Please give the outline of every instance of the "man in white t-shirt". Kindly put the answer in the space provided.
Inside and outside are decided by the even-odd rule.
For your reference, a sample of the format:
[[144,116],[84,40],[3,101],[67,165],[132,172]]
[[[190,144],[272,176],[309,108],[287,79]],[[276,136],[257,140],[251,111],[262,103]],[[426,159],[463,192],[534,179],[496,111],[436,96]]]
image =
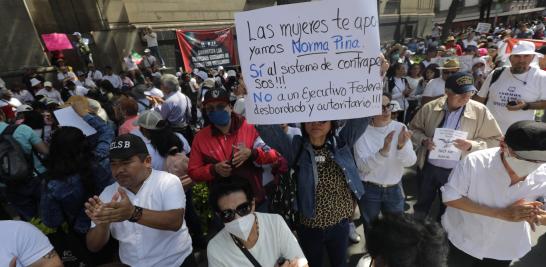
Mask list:
[[161,56],[159,50],[158,46],[157,33],[153,32],[151,27],[148,27],[143,30],[142,35],[142,40],[147,42],[147,46],[151,51],[152,55],[153,55],[158,59],[160,60],[161,64],[162,67],[166,66],[165,65],[164,61]]
[[181,181],[174,175],[161,171],[153,170],[151,166],[151,158],[144,142],[137,136],[130,134],[125,134],[114,139],[110,146],[110,154],[112,173],[116,183],[106,187],[99,197],[95,196],[85,204],[87,214],[92,220],[91,228],[87,234],[87,246],[89,250],[94,252],[98,251],[108,242],[110,235],[119,241],[119,256],[122,263],[135,267],[161,266],[188,267],[197,265],[192,254],[192,241],[185,223],[183,219],[186,200]]
[[2,266],[17,267],[63,267],[61,260],[46,236],[38,229],[29,223],[20,221],[2,220],[0,223],[0,263]]
[[475,39],[475,35],[474,31],[470,31],[467,36],[462,42],[464,47],[462,48],[465,49],[469,46],[473,46],[477,47],[478,45]]
[[155,56],[151,55],[151,50],[148,48],[144,50],[144,56],[143,54],[141,63],[143,68],[146,69],[156,66],[157,62],[157,60]]
[[96,69],[95,65],[93,63],[89,63],[88,65],[88,69],[87,78],[89,78],[91,79],[97,84],[102,80],[103,76],[102,72],[100,70]]
[[254,266],[260,265],[265,266],[298,267],[307,267],[307,261],[299,245],[297,240],[280,215],[255,212],[255,203],[251,185],[246,178],[234,177],[228,177],[215,180],[211,186],[210,193],[210,203],[217,214],[223,222],[225,226],[209,243],[207,248],[208,266],[213,267]]
[[52,83],[48,81],[44,82],[44,88],[40,89],[36,94],[36,96],[42,95],[43,96],[47,97],[47,98],[52,100],[59,104],[63,104],[63,102],[62,98],[60,94],[57,90],[53,88]]
[[453,74],[460,70],[459,62],[455,60],[446,60],[442,67],[439,67],[442,73],[442,76],[431,80],[426,86],[423,92],[422,97],[422,106],[429,102],[445,95],[445,81]]
[[530,65],[535,56],[541,57],[543,54],[536,53],[534,43],[526,41],[520,41],[515,45],[509,58],[511,64],[510,68],[495,70],[495,72],[503,71],[495,82],[491,84],[493,73],[486,79],[475,99],[483,104],[487,100],[487,106],[497,121],[502,131],[505,132],[509,126],[515,122],[523,120],[535,120],[535,110],[546,108],[546,72]]
[[60,66],[57,73],[57,79],[63,83],[63,85],[68,81],[76,81],[77,79],[77,77],[75,73],[71,71],[70,72],[66,66]]
[[478,267],[492,266],[508,267],[511,261],[522,257],[531,250],[531,241],[530,230],[540,223],[538,215],[543,204],[535,200],[546,197],[546,123],[531,121],[520,121],[510,126],[499,148],[492,148],[471,153],[456,166],[442,190],[442,199],[448,207],[442,219],[442,224],[447,232],[451,248],[448,266],[453,267],[473,266]]

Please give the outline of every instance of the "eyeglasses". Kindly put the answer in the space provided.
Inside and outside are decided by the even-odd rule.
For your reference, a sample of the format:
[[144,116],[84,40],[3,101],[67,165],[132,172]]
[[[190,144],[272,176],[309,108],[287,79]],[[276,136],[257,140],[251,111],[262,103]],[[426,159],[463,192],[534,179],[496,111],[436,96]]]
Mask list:
[[216,105],[206,105],[205,110],[208,114],[208,112],[220,111],[224,110],[227,106],[226,104],[218,104]]
[[235,219],[235,215],[237,214],[242,217],[247,215],[250,214],[251,210],[251,203],[252,202],[248,201],[246,202],[241,204],[234,209],[229,209],[218,212],[220,216],[225,223],[229,223]]
[[392,104],[388,104],[386,105],[382,105],[382,110],[385,111],[390,111],[394,110],[394,106],[396,105]]

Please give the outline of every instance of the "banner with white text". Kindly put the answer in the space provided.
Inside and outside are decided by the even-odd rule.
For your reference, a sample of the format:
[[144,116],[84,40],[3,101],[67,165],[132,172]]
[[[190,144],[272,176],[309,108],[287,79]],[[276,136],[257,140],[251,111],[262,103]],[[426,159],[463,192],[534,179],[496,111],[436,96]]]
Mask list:
[[332,120],[356,118],[380,114],[381,110],[382,79],[380,73],[379,19],[377,15],[376,1],[341,0],[339,1],[323,1],[277,6],[239,13],[235,14],[238,48],[241,67],[248,92],[245,102],[247,119],[253,124],[270,124]]

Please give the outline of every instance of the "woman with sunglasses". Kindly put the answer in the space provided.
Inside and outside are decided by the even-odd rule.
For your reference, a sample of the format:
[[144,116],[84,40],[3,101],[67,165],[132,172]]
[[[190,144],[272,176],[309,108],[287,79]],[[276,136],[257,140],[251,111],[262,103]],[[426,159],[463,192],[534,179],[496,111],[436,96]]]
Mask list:
[[370,118],[360,118],[346,121],[344,127],[337,132],[337,121],[326,121],[308,122],[302,124],[302,136],[295,136],[291,139],[284,133],[280,126],[259,126],[261,136],[266,143],[281,153],[288,161],[290,166],[295,169],[297,178],[297,207],[301,224],[297,228],[300,244],[311,266],[323,267],[324,249],[326,249],[331,266],[340,267],[347,266],[346,259],[349,234],[349,222],[353,213],[353,202],[361,198],[364,191],[353,156],[353,146],[367,128]]
[[210,186],[210,203],[216,213],[221,219],[225,227],[217,233],[209,243],[207,250],[208,266],[213,267],[251,266],[256,267],[260,266],[299,267],[307,267],[307,261],[296,239],[280,215],[255,212],[256,204],[252,188],[248,180],[240,177],[234,176],[215,180]]
[[366,131],[358,140],[354,147],[355,160],[358,167],[365,191],[366,192],[359,202],[362,220],[367,233],[371,224],[374,220],[376,220],[380,213],[384,214],[402,214],[404,211],[404,197],[401,182],[402,177],[405,167],[409,167],[416,163],[416,155],[410,140],[411,136],[411,132],[406,129],[405,125],[391,119],[391,112],[393,107],[389,93],[384,93],[382,97],[382,114],[373,117],[370,125]]

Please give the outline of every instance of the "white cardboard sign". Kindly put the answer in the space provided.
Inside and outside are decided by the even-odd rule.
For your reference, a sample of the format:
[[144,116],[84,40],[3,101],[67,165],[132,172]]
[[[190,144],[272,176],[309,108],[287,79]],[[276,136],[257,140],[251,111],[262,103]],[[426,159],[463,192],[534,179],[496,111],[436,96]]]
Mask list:
[[235,18],[239,56],[243,75],[248,92],[245,102],[246,116],[250,123],[259,124],[271,124],[357,118],[374,115],[381,113],[381,95],[383,86],[380,71],[379,23],[377,14],[376,1],[345,0],[341,1],[322,1],[278,6],[237,13]]
[[89,136],[95,134],[96,130],[86,122],[83,118],[79,116],[71,106],[65,108],[54,111],[54,114],[60,126],[71,126],[80,129],[85,134],[83,135]]

